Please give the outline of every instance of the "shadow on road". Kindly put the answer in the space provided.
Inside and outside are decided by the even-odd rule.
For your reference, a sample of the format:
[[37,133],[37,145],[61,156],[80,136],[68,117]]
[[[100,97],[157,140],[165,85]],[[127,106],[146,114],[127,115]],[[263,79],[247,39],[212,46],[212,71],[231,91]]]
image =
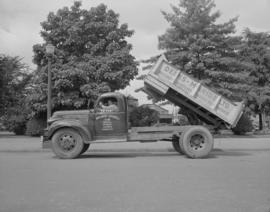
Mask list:
[[217,158],[221,156],[224,157],[222,156],[234,157],[247,156],[252,155],[251,152],[248,152],[244,150],[225,150],[219,149],[215,149],[210,153],[208,158]]
[[177,153],[171,152],[116,152],[112,153],[96,152],[87,152],[76,159],[94,158],[125,158],[144,157],[161,157],[182,156]]
[[[124,158],[145,157],[184,157],[186,158],[187,157],[171,150],[168,150],[168,152],[157,152],[141,151],[139,152],[135,150],[133,152],[132,150],[126,151],[122,150],[117,152],[112,152],[108,150],[106,151],[102,150],[104,151],[92,151],[94,152],[89,151],[82,155],[78,158],[76,159],[96,158],[101,158],[99,159],[106,158]],[[230,150],[214,149],[209,155],[208,157],[204,158],[205,159],[215,159],[221,157],[237,157],[246,156],[253,155],[251,154],[253,153],[239,150]]]

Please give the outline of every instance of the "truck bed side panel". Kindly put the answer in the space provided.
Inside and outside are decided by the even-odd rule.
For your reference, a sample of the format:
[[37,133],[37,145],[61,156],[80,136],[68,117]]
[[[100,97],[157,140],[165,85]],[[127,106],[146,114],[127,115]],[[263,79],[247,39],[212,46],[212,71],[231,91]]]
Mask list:
[[232,127],[236,125],[242,113],[244,107],[243,103],[236,103],[229,100],[205,86],[185,73],[177,69],[161,58],[156,64],[154,68],[150,71],[145,80],[145,86],[153,92],[157,92],[165,97],[168,95],[169,89],[176,93],[175,98],[170,94],[169,100],[179,106],[181,106],[183,101],[190,102],[194,107],[190,108],[194,112],[201,116],[203,114],[198,114],[200,110],[201,111],[210,117],[215,118],[216,121],[221,121],[226,123],[232,126]]

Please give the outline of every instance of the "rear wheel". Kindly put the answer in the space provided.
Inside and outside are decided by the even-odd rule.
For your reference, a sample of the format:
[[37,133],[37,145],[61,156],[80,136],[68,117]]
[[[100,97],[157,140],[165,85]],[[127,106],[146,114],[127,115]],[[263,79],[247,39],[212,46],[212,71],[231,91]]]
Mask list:
[[172,145],[174,149],[174,150],[181,154],[184,154],[183,150],[180,145],[181,140],[178,138],[180,137],[174,136],[172,141]]
[[200,126],[195,126],[189,128],[182,133],[181,137],[182,147],[186,155],[191,158],[202,158],[208,156],[210,152],[213,148],[213,144],[214,144],[212,135],[209,131],[209,130],[204,127]]
[[82,138],[80,134],[78,132],[73,129],[68,128],[64,128],[59,130],[53,135],[52,140],[52,149],[56,156],[63,159],[70,159],[78,157],[81,154],[84,147],[84,143]]

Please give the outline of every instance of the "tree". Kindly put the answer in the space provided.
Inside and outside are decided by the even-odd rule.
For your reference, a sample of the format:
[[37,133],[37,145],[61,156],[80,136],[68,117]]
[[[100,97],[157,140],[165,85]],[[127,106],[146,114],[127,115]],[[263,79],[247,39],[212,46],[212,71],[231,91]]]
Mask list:
[[38,77],[35,80],[36,87],[31,99],[34,111],[38,113],[46,109],[46,84],[47,74],[46,70],[47,60],[45,52],[45,44],[50,42],[57,48],[52,63],[53,85],[53,109],[64,109],[85,108],[101,93],[121,89],[127,86],[137,73],[137,64],[134,57],[130,53],[132,47],[125,39],[132,36],[133,31],[128,29],[128,24],[119,24],[119,15],[112,10],[108,10],[104,4],[101,4],[88,10],[82,9],[80,2],[75,1],[73,6],[60,9],[55,13],[49,13],[47,20],[41,23],[42,28],[41,35],[45,42],[44,44],[38,44],[33,47],[34,53],[34,63],[38,65],[36,72]]
[[0,114],[3,118],[4,125],[8,130],[13,131],[17,134],[23,134],[24,132],[27,117],[26,106],[27,86],[30,81],[32,76],[29,69],[26,65],[22,63],[20,57],[12,57],[4,55],[0,55],[0,99],[1,97],[0,106],[0,110],[1,108]]
[[220,11],[212,11],[215,5],[213,0],[180,0],[178,7],[172,6],[173,13],[162,12],[165,18],[171,25],[164,35],[159,36],[159,48],[165,51],[166,56],[171,63],[186,72],[190,74],[215,90],[228,98],[241,101],[248,88],[247,82],[248,72],[245,62],[241,61],[239,58],[238,50],[241,45],[241,37],[231,35],[235,32],[235,23],[238,18],[233,18],[227,22],[220,24],[215,23],[220,16]]
[[253,32],[249,29],[246,29],[243,33],[243,44],[240,53],[242,57],[246,62],[249,66],[249,78],[248,80],[250,87],[248,91],[248,100],[247,102],[252,111],[259,114],[259,128],[261,131],[263,127],[262,118],[262,114],[266,112],[269,108],[270,96],[270,34],[262,32],[259,33]]
[[[170,26],[163,35],[159,36],[159,49],[164,51],[168,61],[179,69],[193,76],[214,90],[232,100],[237,101],[241,101],[246,98],[249,87],[248,81],[249,71],[249,67],[247,63],[241,59],[239,53],[242,43],[241,36],[233,36],[235,29],[235,24],[237,17],[221,24],[216,23],[220,15],[220,11],[213,11],[215,5],[213,0],[179,0],[178,6],[171,6],[173,13],[162,12],[165,18],[168,22]],[[200,120],[187,108],[183,107],[180,111],[183,115],[188,115],[190,123],[200,123]],[[158,56],[154,56],[148,60],[142,61],[150,65],[144,67],[147,69],[157,60]]]
[[0,55],[0,87],[1,85],[0,92],[0,96],[1,100],[0,103],[0,107],[1,111],[0,116],[4,114],[8,107],[15,105],[17,98],[17,96],[21,94],[20,91],[24,88],[26,83],[28,79],[27,68],[24,64],[20,62],[22,60],[18,57],[12,57],[4,55]]

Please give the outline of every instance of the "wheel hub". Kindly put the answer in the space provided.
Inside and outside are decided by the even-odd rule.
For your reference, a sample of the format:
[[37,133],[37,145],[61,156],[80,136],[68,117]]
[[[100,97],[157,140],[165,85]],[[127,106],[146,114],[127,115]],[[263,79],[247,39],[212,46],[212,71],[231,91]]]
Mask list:
[[204,148],[205,144],[205,140],[203,136],[198,134],[194,135],[193,135],[190,140],[190,144],[191,148],[194,148],[192,149],[196,150]]
[[75,146],[76,142],[72,135],[65,134],[61,136],[59,140],[59,146],[65,151],[71,151]]

